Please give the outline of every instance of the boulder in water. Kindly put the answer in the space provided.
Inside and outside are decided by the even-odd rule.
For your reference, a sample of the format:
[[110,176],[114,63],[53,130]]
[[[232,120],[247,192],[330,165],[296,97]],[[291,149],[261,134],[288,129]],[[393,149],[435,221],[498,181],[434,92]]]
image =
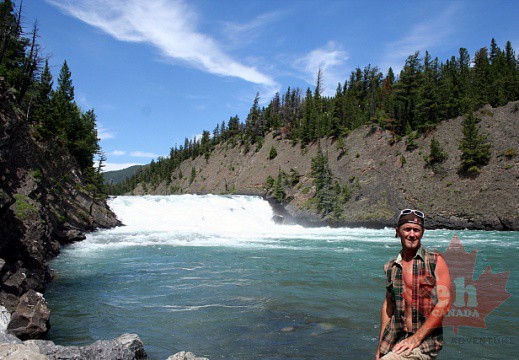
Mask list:
[[272,221],[273,219],[274,223],[279,224],[283,224],[284,220],[284,217],[280,215],[274,215],[272,218]]

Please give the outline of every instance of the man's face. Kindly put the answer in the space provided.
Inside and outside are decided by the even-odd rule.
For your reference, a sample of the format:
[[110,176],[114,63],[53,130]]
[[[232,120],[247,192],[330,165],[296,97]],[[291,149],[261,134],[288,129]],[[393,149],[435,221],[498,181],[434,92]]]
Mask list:
[[423,236],[423,229],[420,225],[412,223],[405,223],[396,229],[397,235],[400,237],[403,250],[416,250],[420,247],[421,239]]

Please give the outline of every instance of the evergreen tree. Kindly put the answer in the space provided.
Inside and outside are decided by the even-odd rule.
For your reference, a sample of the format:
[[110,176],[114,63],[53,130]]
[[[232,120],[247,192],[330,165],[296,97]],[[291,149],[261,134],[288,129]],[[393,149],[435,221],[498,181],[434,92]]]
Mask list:
[[239,118],[236,114],[236,116],[230,118],[227,126],[229,137],[239,134],[240,129],[240,125]]
[[519,98],[519,62],[515,54],[515,52],[510,41],[506,42],[504,54],[505,59],[504,82],[504,95],[507,102]]
[[315,129],[316,121],[316,111],[313,99],[313,95],[310,89],[311,88],[307,88],[306,95],[303,104],[303,115],[300,128],[299,129],[299,137],[301,141],[302,147],[308,144],[316,138],[316,127]]
[[58,80],[58,87],[52,94],[51,102],[52,108],[52,113],[46,124],[48,130],[66,142],[68,138],[75,138],[75,132],[80,125],[80,112],[75,103],[74,102],[74,88],[72,84],[72,79],[70,70],[66,61],[65,61],[61,69]]
[[17,98],[18,106],[24,102],[25,95],[34,81],[34,77],[37,69],[39,59],[38,54],[39,50],[39,46],[36,41],[37,37],[37,27],[35,23],[31,39],[25,37],[23,31],[21,24],[22,10],[21,5],[17,11],[13,1],[9,0],[0,2],[0,74],[6,81]]
[[396,88],[396,96],[398,111],[398,115],[400,118],[400,135],[416,128],[415,119],[415,106],[417,102],[417,98],[418,90],[421,85],[422,71],[422,66],[418,51],[415,54],[408,57],[406,61],[405,65],[400,74],[400,78]]
[[440,120],[439,97],[439,81],[440,75],[439,71],[438,58],[432,60],[428,52],[426,51],[423,64],[423,81],[418,90],[418,98],[416,106],[416,115],[418,126],[418,128],[425,129],[429,128],[437,124]]
[[463,124],[463,139],[462,139],[459,147],[462,152],[460,169],[463,173],[472,174],[477,174],[481,171],[480,169],[490,161],[491,155],[491,144],[487,136],[479,133],[478,124],[480,120],[472,113],[465,116]]
[[505,53],[499,47],[494,39],[492,39],[491,42],[489,60],[490,58],[490,70],[492,77],[490,97],[490,104],[494,107],[503,105],[507,103],[507,99],[505,87],[507,71],[506,60]]
[[269,152],[269,154],[268,159],[270,160],[274,159],[277,155],[277,151],[275,147],[273,146],[272,146]]
[[474,58],[473,78],[472,82],[473,84],[473,88],[472,92],[474,97],[475,108],[478,108],[490,102],[491,94],[491,89],[492,81],[490,68],[490,64],[488,55],[488,51],[486,47],[484,47],[477,51]]
[[284,204],[286,201],[287,195],[285,190],[284,181],[284,172],[279,169],[278,171],[278,175],[275,181],[274,182],[274,187],[273,194],[275,198],[279,203]]
[[333,175],[328,160],[328,156],[324,154],[319,143],[317,154],[311,161],[311,173],[314,180],[314,184],[316,188],[317,207],[318,211],[323,213],[325,215],[333,211],[335,198],[335,193]]
[[263,135],[262,130],[260,119],[259,98],[259,91],[255,97],[253,104],[246,119],[245,130],[248,137],[253,144],[259,136]]
[[443,163],[447,160],[448,156],[446,152],[443,149],[439,141],[433,138],[430,143],[430,153],[426,160],[426,166],[432,168],[434,172],[441,172]]
[[48,60],[47,59],[43,70],[38,81],[35,86],[35,93],[32,108],[32,118],[35,123],[45,126],[46,121],[50,118],[52,112],[51,107],[51,103],[53,83],[52,75],[49,68]]
[[73,126],[73,132],[69,135],[67,144],[70,152],[76,159],[81,170],[85,172],[86,175],[92,175],[91,170],[93,172],[94,156],[100,152],[99,140],[97,136],[96,123],[96,116],[93,110],[90,110],[82,114],[78,115],[78,121]]
[[267,131],[281,127],[281,105],[280,96],[277,91],[273,98],[266,110],[266,114],[265,125]]

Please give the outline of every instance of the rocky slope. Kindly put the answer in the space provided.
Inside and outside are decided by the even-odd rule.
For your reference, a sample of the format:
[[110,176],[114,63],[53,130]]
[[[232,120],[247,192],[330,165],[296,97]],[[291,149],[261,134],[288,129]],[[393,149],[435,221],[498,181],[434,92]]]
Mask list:
[[[354,131],[344,139],[323,139],[320,144],[324,152],[328,154],[329,163],[334,175],[341,185],[347,185],[351,191],[351,199],[342,206],[342,213],[339,219],[321,216],[316,210],[314,197],[315,188],[311,174],[311,159],[317,154],[318,144],[312,144],[304,149],[274,132],[265,137],[262,147],[245,152],[244,146],[237,145],[233,146],[229,142],[218,145],[207,160],[203,157],[185,161],[172,175],[170,184],[164,182],[155,186],[148,184],[139,184],[133,194],[167,194],[178,193],[251,194],[263,196],[267,195],[265,183],[268,176],[276,178],[279,170],[299,175],[299,183],[286,189],[290,201],[283,207],[276,207],[285,218],[310,225],[323,223],[340,226],[363,226],[374,227],[393,226],[397,210],[404,208],[420,208],[426,213],[429,227],[507,230],[519,230],[519,155],[519,102],[514,102],[499,108],[486,107],[478,112],[480,133],[487,134],[492,144],[492,159],[478,176],[468,177],[458,173],[461,153],[459,146],[462,135],[462,117],[443,122],[434,130],[414,140],[407,138],[398,140],[389,132],[375,126],[366,126]],[[430,154],[430,142],[433,137],[437,139],[448,156],[441,171],[434,171],[426,166],[425,158]],[[277,156],[269,160],[270,149],[276,148]],[[407,150],[410,141],[415,143],[415,150]],[[189,174],[196,174],[193,180]]]
[[[23,115],[18,113],[12,105],[14,100],[0,82],[0,279],[0,304],[6,307],[16,321],[15,329],[11,331],[22,338],[33,338],[41,336],[48,330],[48,309],[40,296],[52,275],[47,262],[58,254],[61,245],[83,239],[85,231],[116,226],[119,222],[113,212],[107,207],[106,202],[89,191],[75,162],[59,144],[37,140],[37,135],[28,125]],[[31,314],[36,317],[30,320],[21,308],[32,310],[39,309],[39,314]],[[33,294],[24,298],[23,305],[20,299],[27,294]],[[37,323],[33,322],[37,318]]]

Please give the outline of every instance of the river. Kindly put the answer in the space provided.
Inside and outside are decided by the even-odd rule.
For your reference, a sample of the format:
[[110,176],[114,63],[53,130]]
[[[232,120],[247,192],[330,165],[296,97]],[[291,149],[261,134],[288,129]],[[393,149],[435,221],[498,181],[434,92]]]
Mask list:
[[[247,196],[180,195],[167,196],[115,197],[108,202],[125,226],[89,233],[86,240],[66,247],[51,264],[57,275],[45,294],[52,311],[50,339],[60,345],[85,345],[100,339],[112,339],[126,332],[139,334],[151,359],[162,360],[179,351],[185,350],[212,359],[329,359],[373,359],[378,340],[380,307],[385,294],[383,264],[398,253],[400,244],[392,229],[377,230],[360,228],[307,228],[291,225],[276,225],[272,220],[273,213],[268,203],[260,198]],[[494,304],[487,314],[479,314],[486,328],[469,326],[445,327],[445,345],[439,357],[445,359],[484,358],[489,359],[518,359],[519,289],[519,232],[427,230],[422,242],[426,248],[445,252],[454,235],[458,236],[467,252],[478,251],[472,277],[477,280],[489,265],[493,274],[506,273],[505,289],[491,289],[486,291],[512,295],[507,299]],[[489,297],[478,288],[479,305]]]

